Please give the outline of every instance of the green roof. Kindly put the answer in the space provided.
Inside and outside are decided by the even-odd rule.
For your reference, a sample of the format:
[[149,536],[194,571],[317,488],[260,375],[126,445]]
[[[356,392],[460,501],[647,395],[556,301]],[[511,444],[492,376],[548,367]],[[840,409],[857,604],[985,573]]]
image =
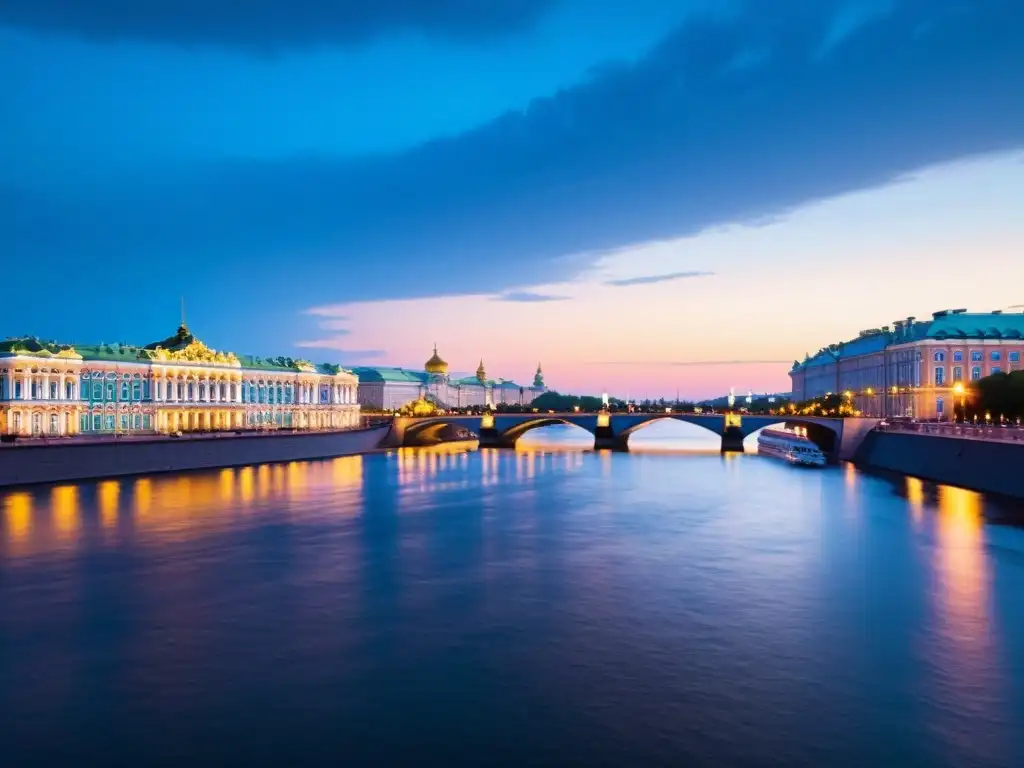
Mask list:
[[813,355],[794,363],[793,370],[800,370],[830,364],[841,358],[851,358],[881,351],[892,345],[909,343],[926,339],[955,341],[960,340],[1013,340],[1024,339],[1024,313],[1005,314],[1001,312],[983,313],[968,313],[963,310],[947,310],[933,313],[932,320],[918,320],[911,318],[895,325],[893,329],[886,328],[863,332],[858,338],[824,347]]
[[428,375],[424,372],[417,372],[395,367],[357,367],[351,370],[358,376],[360,382],[371,383],[407,383],[420,385],[426,382]]
[[1024,339],[1024,313],[1005,314],[1001,313],[988,313],[980,314],[958,312],[946,314],[937,313],[925,331],[925,337],[936,339]]

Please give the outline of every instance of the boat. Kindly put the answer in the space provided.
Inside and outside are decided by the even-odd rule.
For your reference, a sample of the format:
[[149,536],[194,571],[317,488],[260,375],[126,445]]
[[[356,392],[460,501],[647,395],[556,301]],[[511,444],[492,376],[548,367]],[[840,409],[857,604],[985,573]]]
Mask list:
[[827,459],[825,455],[813,441],[809,440],[804,432],[798,429],[772,428],[766,428],[761,431],[757,442],[759,454],[782,459],[791,464],[803,466],[822,467],[826,465]]

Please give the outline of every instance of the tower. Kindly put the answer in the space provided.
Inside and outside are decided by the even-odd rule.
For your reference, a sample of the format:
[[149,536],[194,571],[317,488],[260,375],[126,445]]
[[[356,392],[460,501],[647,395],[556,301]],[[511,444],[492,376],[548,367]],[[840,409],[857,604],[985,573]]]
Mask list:
[[482,358],[476,371],[476,378],[481,384],[485,384],[487,379],[486,373],[484,365]]
[[545,384],[543,376],[542,368],[539,362],[537,368],[534,378],[533,383],[533,388],[538,389],[545,389]]

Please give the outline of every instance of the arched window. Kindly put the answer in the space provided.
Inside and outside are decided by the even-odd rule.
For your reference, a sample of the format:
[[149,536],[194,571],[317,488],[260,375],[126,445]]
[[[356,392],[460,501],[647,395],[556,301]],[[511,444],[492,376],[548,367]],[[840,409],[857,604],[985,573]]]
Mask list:
[[936,351],[933,356],[934,362],[945,362],[945,351]]
[[980,366],[974,366],[971,370],[971,380],[979,380],[981,377],[981,370],[982,370]]
[[953,352],[953,362],[962,362],[963,358],[963,352],[959,350]]

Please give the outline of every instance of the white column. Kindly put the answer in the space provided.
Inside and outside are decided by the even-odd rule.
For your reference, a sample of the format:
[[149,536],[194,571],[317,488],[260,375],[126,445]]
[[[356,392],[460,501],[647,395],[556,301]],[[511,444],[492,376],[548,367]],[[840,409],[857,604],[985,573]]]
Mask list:
[[[40,399],[45,400],[49,400],[49,387],[50,381],[49,374],[42,374],[42,382],[40,395]],[[50,425],[46,425],[48,431]]]
[[23,400],[32,400],[31,391],[32,379],[30,373],[25,373],[24,378],[22,390]]

